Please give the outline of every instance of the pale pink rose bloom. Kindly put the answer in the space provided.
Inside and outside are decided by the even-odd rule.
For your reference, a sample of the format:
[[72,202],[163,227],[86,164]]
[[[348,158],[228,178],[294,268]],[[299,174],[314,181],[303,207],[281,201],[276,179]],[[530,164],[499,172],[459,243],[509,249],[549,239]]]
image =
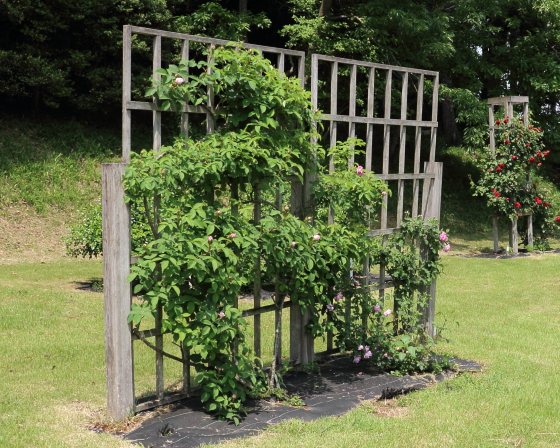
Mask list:
[[296,246],[296,242],[294,241],[292,241],[291,246],[294,247]]
[[443,249],[445,251],[443,252],[448,252],[451,248],[450,244],[446,244]]
[[442,232],[439,236],[440,241],[444,242],[447,241],[448,237],[449,236],[445,233],[447,232]]
[[175,79],[175,83],[179,85],[181,85],[184,81],[184,80],[182,77],[178,77]]
[[353,361],[355,363],[359,363],[361,360],[361,356],[356,356]]
[[231,233],[230,236],[232,238],[236,238],[237,234],[236,236],[236,233]]
[[381,308],[382,307],[378,304],[376,304],[374,308],[375,313],[376,312],[379,312]]
[[211,236],[208,236],[208,240],[209,242],[213,241],[214,237],[213,239],[213,236],[209,235]]
[[225,317],[225,314],[222,310],[219,314],[220,319],[221,318]]
[[386,317],[392,314],[392,310],[389,309],[387,310],[383,313],[385,317]]
[[359,345],[358,350],[360,351],[364,349],[363,345]]
[[314,236],[313,234],[313,239],[316,240],[320,240],[321,238],[319,234],[315,234]]

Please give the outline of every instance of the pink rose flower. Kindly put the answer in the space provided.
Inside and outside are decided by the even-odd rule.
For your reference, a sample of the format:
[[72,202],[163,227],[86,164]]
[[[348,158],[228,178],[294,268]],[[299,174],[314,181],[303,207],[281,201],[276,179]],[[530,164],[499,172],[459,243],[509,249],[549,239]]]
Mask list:
[[356,171],[357,175],[361,176],[365,174],[364,170],[362,166],[358,166],[356,169]]
[[451,247],[450,244],[446,244],[443,248],[444,252],[448,252],[449,251]]
[[320,240],[321,238],[322,237],[318,234],[314,234],[316,235],[313,235],[313,240]]
[[376,304],[374,308],[375,313],[376,312],[379,312],[381,308],[382,307],[378,304]]
[[326,307],[328,311],[333,311],[334,309],[334,305],[332,304],[328,304]]
[[291,246],[294,247],[296,246],[296,242],[294,241],[292,241]]
[[225,314],[222,310],[219,314],[220,319],[221,318],[225,317]]
[[443,242],[447,241],[448,237],[448,235],[444,232],[442,232],[439,237],[441,239],[439,240]]
[[387,310],[383,313],[385,317],[387,317],[392,314],[392,310],[389,309]]
[[213,239],[213,236],[209,235],[211,236],[208,236],[208,240],[209,242],[213,241],[214,237]]
[[343,294],[340,292],[336,295],[335,300],[337,301],[341,300],[343,298]]
[[178,77],[175,79],[175,83],[179,85],[182,85],[180,84],[184,83],[184,79],[182,77]]
[[364,356],[364,359],[367,359],[371,357],[372,356],[372,352],[368,350],[368,352],[367,350]]
[[359,363],[361,360],[361,356],[356,356],[353,361],[353,363]]
[[231,233],[230,236],[232,238],[236,238],[237,234],[236,236],[236,233]]
[[359,345],[358,350],[360,351],[364,349],[363,345]]

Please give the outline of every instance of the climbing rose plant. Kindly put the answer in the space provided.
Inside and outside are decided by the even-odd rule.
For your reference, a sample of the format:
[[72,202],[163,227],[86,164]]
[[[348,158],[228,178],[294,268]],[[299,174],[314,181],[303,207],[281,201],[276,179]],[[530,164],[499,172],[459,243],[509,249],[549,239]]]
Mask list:
[[[247,396],[262,396],[276,387],[273,365],[267,378],[247,343],[247,324],[235,303],[242,290],[252,287],[259,275],[277,284],[276,306],[281,309],[286,297],[313,315],[306,329],[315,336],[323,335],[329,330],[338,330],[341,350],[351,350],[358,340],[378,342],[370,328],[352,335],[350,323],[338,319],[344,306],[351,306],[353,296],[362,297],[354,314],[362,316],[374,309],[373,295],[348,273],[370,256],[392,258],[376,239],[366,237],[372,221],[367,208],[380,208],[383,196],[390,193],[385,184],[360,166],[344,167],[331,174],[314,172],[315,160],[326,157],[325,151],[315,143],[318,136],[313,125],[321,119],[298,82],[280,73],[257,52],[237,46],[212,48],[207,62],[182,61],[180,65],[158,70],[162,80],[155,80],[146,95],[157,97],[163,107],[178,110],[187,102],[207,108],[216,125],[215,132],[200,139],[178,138],[173,146],[134,154],[124,177],[127,201],[145,211],[145,221],[152,235],[140,249],[138,263],[132,266],[129,280],[137,283],[134,290],[144,300],[133,304],[129,318],[137,334],[144,317],[160,315],[163,330],[171,333],[174,341],[190,352],[188,364],[195,368],[203,402],[208,410],[237,423],[244,412],[243,403]],[[294,216],[287,204],[270,204],[289,174],[301,177],[305,170],[319,179],[313,185],[317,208],[302,216]],[[415,258],[416,264],[403,276],[401,290],[428,282],[419,259]],[[433,245],[426,260],[433,264],[429,276],[438,272],[437,261],[431,258],[444,242],[414,231],[408,235]],[[353,140],[338,144],[330,153],[341,164],[349,149],[363,144]],[[412,331],[411,320],[399,317],[401,324],[392,326],[391,335],[403,336]],[[398,368],[402,371],[424,370],[424,364],[411,362]],[[258,203],[262,206],[262,218],[257,221],[252,214],[253,206]],[[394,316],[404,316],[406,294],[402,293],[401,305]],[[327,210],[332,210],[338,221],[328,225]],[[209,89],[215,93],[215,103],[210,104]],[[423,225],[410,224],[409,228],[424,229]],[[278,351],[277,336],[274,346],[274,360]],[[410,346],[420,346],[416,339]],[[389,265],[401,266],[398,260]]]
[[537,232],[544,241],[552,230],[553,220],[551,205],[543,193],[538,191],[535,184],[527,180],[528,176],[535,175],[552,151],[546,149],[542,141],[542,129],[533,125],[527,126],[521,121],[507,118],[500,120],[496,120],[496,146],[494,155],[488,151],[478,158],[478,164],[482,172],[481,178],[477,184],[472,182],[475,196],[481,196],[487,198],[487,203],[495,212],[512,218],[522,213],[531,212],[533,216],[533,222]]

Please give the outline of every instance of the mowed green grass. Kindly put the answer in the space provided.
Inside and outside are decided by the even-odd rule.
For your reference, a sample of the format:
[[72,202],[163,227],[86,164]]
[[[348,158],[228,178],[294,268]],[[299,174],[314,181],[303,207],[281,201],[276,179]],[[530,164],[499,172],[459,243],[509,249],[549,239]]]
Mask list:
[[[398,418],[380,418],[370,402],[344,416],[305,423],[290,421],[274,427],[255,437],[228,442],[226,446],[293,447],[387,446],[392,447],[501,447],[509,446],[538,447],[560,446],[560,339],[560,255],[548,254],[507,260],[444,256],[445,271],[438,283],[438,309],[448,321],[457,320],[459,327],[450,326],[448,334],[456,343],[440,347],[455,356],[479,361],[484,367],[484,373],[464,374],[455,379],[400,399],[397,404],[403,407]],[[2,376],[0,400],[0,447],[123,447],[132,445],[106,434],[98,434],[84,428],[87,424],[104,419],[105,380],[102,294],[79,290],[76,286],[102,275],[102,265],[100,260],[64,260],[52,263],[6,265],[0,266],[0,372]],[[136,342],[137,364],[136,390],[138,395],[148,394],[153,386],[152,353]],[[167,365],[167,385],[170,389],[179,384],[180,368],[170,361]]]

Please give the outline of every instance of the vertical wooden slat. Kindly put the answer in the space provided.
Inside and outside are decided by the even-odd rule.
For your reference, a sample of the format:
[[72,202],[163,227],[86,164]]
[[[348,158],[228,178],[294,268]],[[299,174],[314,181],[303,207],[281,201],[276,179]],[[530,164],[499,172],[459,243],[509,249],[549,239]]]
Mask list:
[[[434,81],[433,93],[432,104],[432,121],[437,123],[438,117],[438,104],[439,82],[439,74],[436,74]],[[430,153],[429,160],[430,164],[435,162],[436,143],[437,133],[437,128],[433,127],[431,130]]]
[[[214,117],[212,113],[208,113],[206,116],[206,134],[212,134],[215,128],[215,124]],[[214,90],[213,86],[208,86],[207,91],[208,100],[207,101],[207,105],[211,110],[215,107],[214,100]],[[213,47],[213,45],[209,45],[209,52],[208,61],[209,63],[213,62],[213,56],[211,56]],[[207,70],[209,74],[212,73],[212,69],[208,68]]]
[[[156,394],[158,399],[162,399],[164,395],[164,364],[162,352],[163,350],[163,335],[155,336],[155,345],[157,349],[155,356],[156,360]],[[153,150],[158,152],[161,148],[161,111],[153,111]],[[161,76],[155,72],[161,67],[161,36],[154,36],[153,43],[153,77],[157,80],[161,80]],[[161,305],[156,308],[157,314],[155,321],[155,330],[161,334],[163,310]],[[157,103],[155,96],[153,101]],[[157,197],[153,200],[157,203]]]
[[[305,89],[305,58],[303,57],[299,57],[298,73],[298,77],[300,80],[300,86]],[[313,54],[312,56],[312,61],[313,59]]]
[[494,108],[493,104],[488,104],[489,122],[489,140],[491,153],[494,155],[495,153],[495,125]]
[[[389,160],[390,138],[390,126],[386,124],[384,125],[383,146],[382,174],[389,174]],[[387,70],[386,79],[384,105],[384,118],[389,120],[391,112],[391,102],[392,80],[392,70]],[[388,197],[387,195],[383,197],[383,205],[381,211],[381,220],[380,224],[382,229],[387,228],[387,222],[388,218],[387,213]]]
[[[367,118],[373,118],[374,114],[375,85],[375,68],[370,68],[368,80],[368,87],[367,110]],[[368,172],[372,170],[373,146],[373,124],[368,124],[366,134],[366,155],[365,168]]]
[[[386,282],[385,281],[386,266],[383,262],[378,266],[380,266],[379,291],[379,296],[381,304],[384,304],[385,288],[384,287]],[[385,248],[387,244],[387,239],[388,241],[387,235],[383,235],[382,240],[382,247]]]
[[[400,142],[399,159],[399,174],[404,174],[405,170],[405,158],[406,136],[406,126],[401,125],[399,131]],[[404,72],[403,76],[401,94],[401,120],[406,120],[407,114],[408,80],[408,72]],[[397,218],[397,228],[401,223],[403,218],[404,208],[404,190],[405,184],[404,180],[398,180],[398,195]]]
[[[161,66],[161,36],[157,35],[159,36],[154,36],[153,43],[153,75],[154,79],[159,80],[161,79],[161,75],[157,74],[156,72]],[[153,111],[153,149],[158,152],[161,147],[161,111]],[[154,97],[152,102],[157,103],[157,99]]]
[[[283,306],[281,305],[285,297],[280,293],[280,287],[279,282],[277,279],[275,282],[275,300],[277,307],[275,311],[275,328],[279,329],[278,342],[278,347],[276,363],[278,366],[282,366],[282,316]],[[276,192],[276,198],[275,203],[277,210],[282,210],[282,193],[281,186],[278,184]]]
[[278,53],[277,58],[277,67],[278,71],[284,73],[285,69],[285,57],[284,53]]
[[[261,282],[261,263],[260,258],[257,257],[255,264],[254,295],[254,308],[259,308],[261,305],[261,291],[262,287]],[[254,315],[254,348],[255,356],[259,358],[261,357],[261,318],[260,314]],[[257,228],[260,224],[262,214],[261,195],[260,186],[256,183],[255,188],[254,222]]]
[[122,80],[123,84],[122,91],[122,160],[125,164],[130,162],[131,143],[131,110],[128,109],[128,102],[131,101],[131,57],[131,30],[130,25],[125,25],[123,28],[123,75]]
[[[186,112],[181,112],[180,117],[181,115],[180,132],[185,135],[185,139],[187,139],[189,135],[189,114]],[[182,43],[181,52],[181,60],[189,60],[189,41],[185,39]],[[189,70],[188,64],[187,66],[187,73]]]
[[499,244],[498,223],[498,216],[497,214],[493,214],[493,237],[494,249],[494,253],[497,253],[499,249]]
[[121,420],[133,414],[135,406],[134,388],[133,349],[130,325],[127,321],[131,305],[131,286],[127,279],[130,269],[131,240],[130,235],[130,214],[129,207],[124,201],[124,193],[122,179],[127,163],[102,164],[102,218],[104,266],[104,306],[105,328],[107,405],[108,415],[115,420]]
[[527,229],[528,245],[530,246],[534,246],[533,226],[533,223],[532,214],[527,215]]
[[511,231],[512,239],[512,245],[513,254],[518,254],[518,217],[514,216],[512,220],[512,233]]
[[525,102],[523,106],[524,124],[527,127],[529,124],[529,103],[527,102]]
[[[356,113],[356,93],[357,71],[357,65],[351,65],[350,76],[350,80],[349,117],[355,117]],[[355,122],[350,120],[349,125],[349,138],[355,138]],[[347,164],[350,168],[354,166],[355,156],[353,150]]]
[[424,162],[424,172],[429,173],[435,173],[435,179],[425,179],[424,181],[422,199],[422,215],[425,220],[434,218],[440,220],[441,196],[442,177],[443,165],[441,162],[435,162],[432,164],[428,162]]
[[[338,76],[338,62],[335,61],[331,63],[331,71],[330,94],[330,113],[337,116]],[[330,148],[336,146],[337,136],[337,121],[330,121]],[[334,172],[335,169],[333,156],[329,157],[329,172]]]
[[[414,162],[414,173],[420,173],[421,138],[422,134],[422,128],[416,125],[415,130],[415,139]],[[424,74],[420,74],[418,82],[417,97],[417,103],[416,120],[421,121],[423,113],[423,103],[424,81]],[[412,216],[418,216],[419,192],[420,181],[415,179],[413,182],[413,195]]]

